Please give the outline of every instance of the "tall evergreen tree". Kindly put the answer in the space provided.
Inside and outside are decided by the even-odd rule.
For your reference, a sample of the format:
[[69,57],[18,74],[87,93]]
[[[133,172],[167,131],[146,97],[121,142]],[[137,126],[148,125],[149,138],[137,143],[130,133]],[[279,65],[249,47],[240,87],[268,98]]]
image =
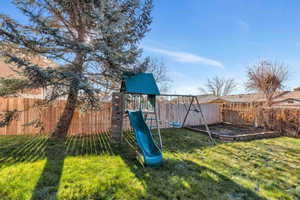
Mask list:
[[[81,101],[86,102],[91,106],[96,106],[98,94],[108,88],[120,79],[123,72],[131,70],[141,53],[139,42],[149,30],[151,20],[152,0],[13,0],[14,5],[26,16],[26,20],[21,23],[6,15],[0,15],[0,45],[7,47],[17,47],[18,53],[4,48],[0,48],[0,55],[5,57],[8,62],[18,66],[18,75],[23,77],[25,84],[14,85],[12,92],[16,92],[20,89],[45,87],[53,89],[47,100],[52,101],[64,95],[67,99],[65,107],[53,135],[61,137],[65,136],[68,130],[75,108]],[[36,55],[41,56],[51,60],[55,63],[55,67],[41,68],[38,64],[33,64],[30,58]],[[7,83],[9,78],[4,78],[2,82]],[[18,83],[20,81],[10,81]]]

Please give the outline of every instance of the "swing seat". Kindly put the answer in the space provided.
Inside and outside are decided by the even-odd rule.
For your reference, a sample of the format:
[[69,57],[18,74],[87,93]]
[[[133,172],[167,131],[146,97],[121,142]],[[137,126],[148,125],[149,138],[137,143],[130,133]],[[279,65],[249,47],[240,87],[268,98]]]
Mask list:
[[182,123],[178,122],[169,122],[169,125],[173,127],[174,128],[181,128],[182,127]]

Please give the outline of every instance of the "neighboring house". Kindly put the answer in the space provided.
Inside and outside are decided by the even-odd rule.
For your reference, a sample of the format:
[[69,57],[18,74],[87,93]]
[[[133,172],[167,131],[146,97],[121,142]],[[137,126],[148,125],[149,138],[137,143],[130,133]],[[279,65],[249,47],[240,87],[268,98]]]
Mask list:
[[202,103],[216,103],[220,104],[237,103],[260,103],[265,101],[264,95],[259,93],[255,93],[251,94],[243,94],[233,95],[219,96],[221,97],[214,96],[212,95],[208,97],[202,98],[202,96],[198,96],[199,101]]
[[299,107],[300,109],[300,88],[296,88],[292,91],[290,91],[279,97],[275,99],[274,98],[274,102],[272,106],[273,107]]
[[275,102],[272,106],[273,107],[286,107],[295,108],[293,107],[298,108],[296,107],[300,108],[300,99],[290,98],[286,99],[283,99],[285,100]]
[[[260,93],[251,93],[253,94],[248,94],[230,95],[218,97],[214,96],[209,96],[204,97],[202,96],[198,96],[199,101],[202,103],[217,103],[221,104],[236,103],[242,103],[256,105],[261,105],[265,103],[266,101],[264,94]],[[272,107],[300,107],[300,87],[296,88],[292,91],[283,91],[278,93],[274,98]]]
[[[43,99],[48,94],[46,93],[51,91],[44,88],[40,88],[38,89],[31,89],[25,90],[18,94],[18,96],[25,98],[34,98]],[[18,69],[13,65],[5,62],[4,58],[0,58],[0,77],[6,77],[11,76],[9,77],[16,76],[17,78],[18,74],[14,71]],[[50,61],[47,59],[43,58],[39,56],[36,56],[32,61],[33,64],[36,64],[41,67],[46,67],[44,68],[55,65]]]
[[210,103],[225,103],[223,99],[220,99],[220,102],[218,100],[218,102],[216,101],[220,98],[219,97],[212,95],[198,95],[197,97],[200,104]]

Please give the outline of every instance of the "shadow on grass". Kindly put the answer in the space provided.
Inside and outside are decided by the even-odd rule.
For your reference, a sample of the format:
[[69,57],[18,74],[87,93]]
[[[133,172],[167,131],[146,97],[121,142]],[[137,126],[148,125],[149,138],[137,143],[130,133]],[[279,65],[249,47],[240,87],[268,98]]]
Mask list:
[[57,194],[65,160],[66,156],[78,156],[91,155],[112,154],[112,150],[110,146],[109,139],[109,135],[106,133],[100,133],[102,134],[93,135],[71,136],[65,140],[59,139],[49,138],[46,144],[46,149],[45,151],[47,160],[45,166],[41,175],[35,187],[31,200],[57,199]]
[[43,136],[1,136],[0,139],[0,168],[6,167],[19,163],[34,162],[38,160],[45,159],[46,157],[45,153],[46,151],[46,145],[48,138],[49,137]]
[[101,155],[106,154],[112,155],[113,152],[109,142],[109,133],[99,133],[101,134],[91,135],[69,136],[65,139],[56,139],[46,136],[0,136],[0,169],[8,167],[16,164],[34,162],[40,160],[46,160],[46,162],[42,172],[35,187],[31,198],[32,200],[45,199],[57,199],[57,194],[64,165],[64,161],[67,156]]
[[[131,144],[131,148],[125,144],[120,147],[112,148],[109,139],[108,133],[104,133],[96,135],[91,135],[71,136],[64,140],[57,140],[42,136],[31,137],[23,136],[7,137],[6,141],[0,139],[0,167],[7,167],[14,164],[32,162],[39,160],[46,160],[46,163],[32,194],[32,200],[39,199],[56,199],[65,160],[66,156],[82,156],[86,155],[119,154],[138,179],[144,184],[147,191],[145,198],[148,199],[244,199],[263,199],[250,190],[246,189],[219,173],[206,167],[184,158],[183,156],[177,157],[174,155],[181,154],[190,154],[199,150],[211,147],[208,137],[201,135],[201,134],[179,129],[169,129],[163,131],[164,147],[163,151],[170,156],[165,158],[165,162],[163,166],[159,168],[144,168],[138,164],[133,149],[135,144]],[[127,134],[125,139],[134,143],[135,139],[132,134],[127,136]]]
[[[168,129],[163,129],[162,134],[163,146],[167,147],[168,148],[168,152],[173,153],[192,153],[196,151],[201,150],[208,148],[210,148],[214,146],[207,135],[198,132],[194,132],[186,129],[170,128],[166,128]],[[125,142],[126,140],[130,143],[135,143],[135,138],[133,134],[129,132],[124,132],[125,140],[124,138]],[[151,130],[154,137],[155,141],[159,141],[155,130]],[[217,144],[219,141],[215,140]]]
[[48,199],[55,199],[57,195],[56,195],[58,190],[59,184],[63,169],[65,157],[66,157],[66,149],[65,142],[63,139],[59,139],[49,138],[46,143],[45,153],[46,155],[46,163],[44,167],[43,171],[36,185],[31,199],[34,200],[41,199],[39,200]]
[[16,164],[21,163],[34,162],[40,160],[47,159],[50,155],[52,153],[63,151],[65,152],[66,156],[98,155],[107,154],[113,154],[112,148],[110,147],[109,138],[109,133],[99,133],[101,134],[91,135],[69,136],[64,140],[60,141],[58,146],[55,145],[56,141],[54,141],[47,136],[0,136],[0,169]]
[[[209,140],[199,141],[197,145],[193,140],[189,142],[193,145],[180,144],[180,140],[176,142],[177,135],[171,135],[172,130],[166,133],[171,137],[173,137],[173,142],[171,142],[166,139],[164,144],[164,153],[168,154],[169,156],[165,157],[163,165],[157,168],[145,167],[144,169],[137,161],[134,147],[136,147],[130,133],[126,133],[125,143],[124,143],[119,150],[119,154],[138,179],[143,183],[147,191],[144,197],[146,199],[226,199],[264,200],[265,198],[258,196],[255,192],[240,185],[229,178],[205,166],[183,158],[183,156],[177,157],[173,155],[170,157],[170,153],[188,153],[198,148],[202,149],[211,147]],[[162,137],[166,138],[165,133]],[[177,145],[177,149],[173,148]],[[182,147],[182,151],[178,147]],[[190,134],[194,134],[191,131]],[[184,138],[189,136],[183,136]]]

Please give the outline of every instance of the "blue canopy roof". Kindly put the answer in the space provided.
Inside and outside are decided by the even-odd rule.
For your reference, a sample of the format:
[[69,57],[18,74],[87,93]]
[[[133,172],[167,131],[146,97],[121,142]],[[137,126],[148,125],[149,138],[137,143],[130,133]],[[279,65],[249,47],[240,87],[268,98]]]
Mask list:
[[128,93],[140,94],[155,95],[159,95],[160,93],[157,85],[153,75],[152,73],[141,73],[131,76],[125,76],[123,79],[122,87],[121,90]]

